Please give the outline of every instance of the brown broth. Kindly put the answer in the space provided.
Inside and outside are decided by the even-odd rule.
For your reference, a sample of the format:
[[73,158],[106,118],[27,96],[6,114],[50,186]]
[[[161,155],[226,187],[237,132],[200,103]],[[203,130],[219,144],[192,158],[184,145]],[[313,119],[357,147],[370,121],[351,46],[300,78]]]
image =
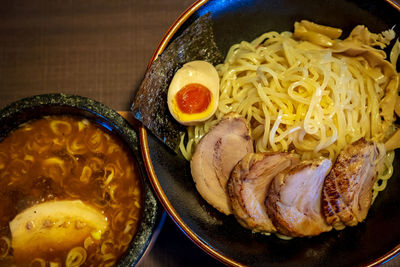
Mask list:
[[91,243],[87,248],[87,259],[82,266],[108,266],[113,264],[122,254],[126,249],[131,239],[136,232],[140,218],[142,204],[141,197],[141,186],[137,169],[131,154],[122,141],[107,130],[97,124],[81,118],[72,116],[49,116],[26,123],[7,136],[0,144],[0,239],[0,266],[7,266],[17,263],[22,266],[29,265],[33,259],[39,257],[47,263],[56,262],[65,267],[66,256],[71,248],[62,250],[51,248],[43,255],[25,255],[15,259],[11,247],[6,256],[2,257],[7,238],[11,240],[9,222],[21,211],[36,204],[54,200],[72,200],[77,199],[96,208],[108,218],[108,230],[102,235],[100,240],[88,239],[86,246]]

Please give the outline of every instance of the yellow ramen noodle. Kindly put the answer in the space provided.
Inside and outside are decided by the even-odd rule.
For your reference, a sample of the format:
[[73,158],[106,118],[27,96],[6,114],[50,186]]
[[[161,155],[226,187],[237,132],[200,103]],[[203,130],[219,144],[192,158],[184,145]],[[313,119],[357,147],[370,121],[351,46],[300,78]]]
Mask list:
[[[365,26],[357,26],[345,40],[336,39],[342,34],[340,29],[322,26],[306,21],[295,23],[295,32],[267,32],[251,42],[244,41],[231,47],[223,64],[216,66],[220,76],[220,97],[218,109],[214,117],[207,121],[194,127],[188,127],[188,136],[187,143],[182,139],[180,147],[183,155],[189,160],[197,143],[226,113],[234,111],[242,115],[250,123],[256,152],[275,151],[296,151],[306,160],[323,156],[334,160],[345,145],[353,142],[362,137],[383,143],[394,129],[394,110],[398,87],[399,77],[393,64],[385,60],[387,54],[382,50],[394,37],[394,32],[390,30],[381,34],[371,34]],[[384,166],[379,175],[379,180],[374,188],[374,196],[386,186],[386,180],[391,176],[394,151],[386,155]],[[398,58],[398,52],[393,58]]]

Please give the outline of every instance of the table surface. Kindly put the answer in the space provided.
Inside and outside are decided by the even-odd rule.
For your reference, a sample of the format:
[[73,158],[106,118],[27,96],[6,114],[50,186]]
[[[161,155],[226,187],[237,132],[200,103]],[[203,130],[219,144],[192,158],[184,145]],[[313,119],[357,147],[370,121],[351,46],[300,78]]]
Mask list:
[[[31,1],[15,0],[13,1],[2,1],[0,8],[0,108],[18,99],[37,94],[61,92],[71,94],[77,94],[95,99],[116,110],[128,110],[145,72],[147,64],[163,35],[179,15],[192,4],[193,0],[87,0],[83,1],[59,0],[41,0]],[[152,249],[141,262],[141,267],[176,266],[222,266],[222,264],[206,254],[187,238],[167,215],[165,223]],[[383,266],[400,266],[400,256]]]

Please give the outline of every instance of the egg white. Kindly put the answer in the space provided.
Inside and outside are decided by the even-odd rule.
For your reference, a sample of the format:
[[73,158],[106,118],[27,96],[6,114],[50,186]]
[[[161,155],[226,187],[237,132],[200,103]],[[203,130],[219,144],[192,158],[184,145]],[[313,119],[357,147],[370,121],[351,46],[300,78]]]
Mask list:
[[[168,107],[173,117],[180,123],[184,125],[195,125],[210,118],[215,112],[217,108],[219,99],[219,77],[217,71],[213,65],[205,61],[192,61],[185,64],[175,73],[168,90],[167,103],[168,101]],[[175,97],[178,92],[188,84],[200,84],[207,88],[211,94],[211,99],[210,104],[206,110],[199,113],[188,114],[181,111],[176,102]]]

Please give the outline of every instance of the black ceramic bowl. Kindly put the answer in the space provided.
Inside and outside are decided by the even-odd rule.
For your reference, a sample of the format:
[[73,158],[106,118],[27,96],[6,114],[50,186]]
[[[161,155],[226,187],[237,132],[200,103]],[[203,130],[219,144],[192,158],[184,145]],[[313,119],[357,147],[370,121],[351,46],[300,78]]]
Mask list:
[[[369,212],[366,222],[354,227],[349,227],[342,231],[333,231],[311,238],[298,238],[288,241],[253,233],[239,225],[233,216],[226,216],[219,213],[204,201],[197,192],[190,173],[189,163],[180,156],[173,153],[163,144],[147,132],[145,128],[141,128],[140,135],[144,158],[152,184],[165,208],[179,226],[199,247],[226,264],[237,266],[247,265],[256,266],[346,266],[375,265],[385,262],[399,253],[400,249],[400,157],[396,157],[393,177],[389,180],[386,190],[379,195]],[[214,0],[204,1],[197,2],[184,13],[171,27],[164,37],[154,55],[152,61],[168,46],[169,42],[175,38],[197,18],[211,11],[216,43],[225,55],[232,44],[245,40],[250,41],[267,31],[292,31],[294,22],[302,19],[306,19],[317,23],[343,28],[345,37],[357,24],[364,24],[373,32],[380,32],[396,25],[395,30],[399,36],[400,6],[391,0],[301,0]]]
[[60,94],[46,94],[23,99],[13,103],[0,111],[0,141],[6,137],[10,132],[21,124],[30,120],[42,117],[48,115],[73,115],[83,117],[95,122],[106,128],[121,139],[131,151],[136,161],[136,166],[139,166],[140,178],[142,183],[143,201],[144,205],[140,224],[137,233],[133,238],[127,251],[120,259],[117,266],[135,266],[140,260],[146,252],[156,235],[162,225],[162,211],[148,181],[139,149],[137,134],[129,123],[115,111],[98,102],[84,97]]

